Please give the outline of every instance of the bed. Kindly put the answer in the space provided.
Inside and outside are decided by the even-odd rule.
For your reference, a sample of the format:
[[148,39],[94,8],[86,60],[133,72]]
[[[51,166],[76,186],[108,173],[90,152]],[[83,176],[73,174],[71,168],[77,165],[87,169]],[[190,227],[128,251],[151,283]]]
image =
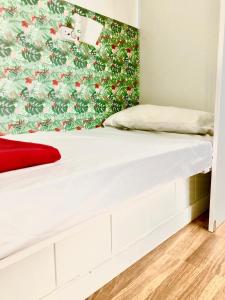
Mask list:
[[210,170],[212,163],[212,142],[210,137],[164,133],[156,133],[133,131],[123,131],[111,128],[101,128],[87,131],[43,133],[6,137],[11,139],[49,144],[58,148],[62,154],[62,160],[54,164],[42,166],[0,174],[0,298],[5,300],[20,299],[44,299],[48,300],[65,299],[84,299],[185,225],[208,208],[210,181]]

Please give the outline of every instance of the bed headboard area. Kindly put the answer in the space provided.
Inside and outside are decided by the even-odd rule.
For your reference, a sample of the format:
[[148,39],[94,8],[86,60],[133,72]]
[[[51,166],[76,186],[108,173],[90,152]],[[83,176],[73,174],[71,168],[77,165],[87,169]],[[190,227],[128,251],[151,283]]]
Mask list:
[[[137,29],[75,5],[59,0],[40,1],[36,0],[2,0],[0,6],[0,24],[1,28],[0,39],[0,133],[16,133],[31,132],[39,130],[68,130],[98,127],[106,117],[124,108],[136,105],[139,99],[139,49],[138,44],[139,34]],[[74,41],[67,41],[62,39],[61,30],[62,26],[69,31],[74,29],[74,14],[86,17],[103,25],[103,29],[97,41],[95,46],[85,43]]]

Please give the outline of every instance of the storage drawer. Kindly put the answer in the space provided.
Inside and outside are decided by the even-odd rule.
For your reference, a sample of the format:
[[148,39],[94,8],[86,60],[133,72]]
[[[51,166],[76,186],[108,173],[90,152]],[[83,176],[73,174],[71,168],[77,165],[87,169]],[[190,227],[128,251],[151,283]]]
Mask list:
[[0,299],[5,300],[36,300],[41,298],[52,291],[55,287],[55,279],[54,256],[54,252],[53,247],[50,247],[29,257],[4,269],[0,270]]
[[134,204],[130,205],[124,208],[120,211],[116,211],[116,212],[112,214],[112,248],[114,254],[120,251],[124,248],[140,239],[145,235],[149,233],[154,230],[155,226],[159,224],[178,211],[180,211],[175,200],[175,183],[171,183],[162,186],[157,190],[141,197],[136,199]]
[[111,254],[111,226],[110,215],[107,216],[99,217],[84,224],[80,230],[68,238],[56,243],[55,247],[56,261],[57,279],[57,283],[59,286],[73,279],[78,276],[90,271],[108,258]]

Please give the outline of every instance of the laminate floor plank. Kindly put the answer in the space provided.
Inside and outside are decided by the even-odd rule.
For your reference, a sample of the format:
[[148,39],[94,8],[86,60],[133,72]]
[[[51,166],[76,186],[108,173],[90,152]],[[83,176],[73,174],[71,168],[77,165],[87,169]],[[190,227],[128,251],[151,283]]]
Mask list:
[[168,276],[165,279],[159,286],[154,288],[154,290],[146,295],[142,294],[140,294],[142,299],[166,299],[170,300],[178,298],[182,295],[184,290],[189,288],[190,284],[197,279],[201,272],[201,270],[185,262],[182,262],[178,268]]
[[165,254],[159,258],[156,262],[151,265],[147,266],[142,274],[138,277],[119,293],[112,298],[114,300],[120,300],[124,299],[135,300],[143,299],[147,296],[165,280],[171,273],[183,263],[179,259],[174,259],[169,256]]
[[[221,297],[217,299],[217,300],[221,299],[220,300],[225,299],[225,291],[222,289],[225,288],[225,279],[222,277],[218,276],[214,276],[213,278],[202,292],[198,300],[210,300],[214,299],[216,300],[217,296],[220,293],[223,291],[223,297],[221,298]],[[221,293],[220,295],[222,295]]]
[[196,266],[197,267],[202,267],[202,266],[210,268],[210,271],[214,274],[220,275],[225,277],[225,240],[220,237],[213,235],[212,234],[210,238],[209,238],[204,242],[202,244],[186,261]]
[[118,294],[119,292],[125,288],[130,284],[137,278],[146,270],[146,266],[150,266],[160,258],[164,253],[164,251],[159,249],[155,249],[135,264],[133,265],[114,279],[106,286],[102,288],[89,298],[88,300],[101,300],[112,299],[114,295]]
[[205,230],[202,230],[202,226],[197,223],[193,223],[186,227],[180,231],[175,235],[162,244],[162,248],[164,247],[166,252],[170,255],[174,257],[179,257],[179,259],[181,259],[185,260],[191,256],[200,247],[205,241],[211,237],[211,233]]

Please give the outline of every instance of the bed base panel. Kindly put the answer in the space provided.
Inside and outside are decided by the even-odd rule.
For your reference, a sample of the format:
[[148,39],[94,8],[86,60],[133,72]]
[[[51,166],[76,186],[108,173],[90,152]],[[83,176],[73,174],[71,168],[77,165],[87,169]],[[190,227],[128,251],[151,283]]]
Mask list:
[[[135,199],[133,199],[111,211],[90,220],[62,234],[24,250],[0,261],[0,292],[0,299],[9,300],[21,299],[26,300],[78,300],[85,299],[145,255],[208,209],[210,182],[210,174],[205,175],[201,174],[187,179],[182,179],[163,185],[152,191]],[[26,283],[30,286],[26,289]],[[4,281],[4,287],[1,285]]]
[[64,286],[57,289],[52,293],[41,300],[75,300],[73,299],[82,300],[87,298],[100,288],[110,281],[144,256],[174,234],[200,215],[208,209],[207,199],[202,199],[202,200],[185,209],[182,213],[172,218],[155,230],[140,240],[121,252],[115,255],[103,264],[91,271],[80,279],[76,279],[69,282]]

